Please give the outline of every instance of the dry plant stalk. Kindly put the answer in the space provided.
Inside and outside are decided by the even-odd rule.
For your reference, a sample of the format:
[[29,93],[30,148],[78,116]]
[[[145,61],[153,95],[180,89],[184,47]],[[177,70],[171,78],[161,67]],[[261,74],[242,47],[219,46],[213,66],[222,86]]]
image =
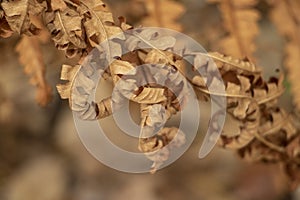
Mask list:
[[[145,30],[140,33],[139,38],[156,35],[155,40],[148,39],[154,48],[146,51],[133,49],[130,55],[122,56],[122,52],[112,51],[121,45],[129,45],[135,42],[135,36],[126,39],[121,38],[114,44],[109,43],[108,55],[120,56],[109,67],[108,72],[96,65],[92,66],[84,66],[83,62],[75,66],[63,65],[61,79],[69,82],[57,86],[58,91],[63,99],[69,99],[71,109],[76,112],[84,119],[93,120],[105,117],[112,114],[112,101],[122,101],[125,97],[140,104],[141,116],[142,136],[147,136],[156,129],[162,123],[181,110],[180,106],[184,99],[187,82],[191,83],[199,95],[199,100],[205,99],[210,95],[225,95],[209,92],[205,83],[208,77],[194,73],[183,79],[179,76],[183,69],[182,58],[164,51],[173,47],[175,38],[171,37],[164,38],[158,34]],[[193,56],[193,68],[202,68],[206,70],[212,70],[215,62],[226,87],[227,111],[235,123],[235,133],[227,132],[225,128],[219,141],[219,146],[236,150],[242,158],[253,161],[282,163],[293,181],[297,184],[300,179],[300,158],[299,129],[293,118],[278,106],[278,99],[284,91],[282,74],[265,81],[259,68],[247,59],[238,59],[215,52],[206,54],[199,52],[186,52],[186,55]],[[57,48],[64,51],[67,57],[80,56],[82,60],[99,44],[109,38],[131,28],[122,17],[116,22],[101,0],[52,0],[51,2],[31,0],[20,0],[12,1],[2,0],[0,10],[0,37],[8,37],[14,32],[22,35],[39,35],[39,28],[33,20],[34,16],[42,17],[44,24],[47,28]],[[256,49],[254,40],[258,32],[256,21],[260,18],[258,13],[253,7],[257,4],[256,0],[233,1],[227,0],[213,0],[219,3],[224,18],[224,22],[228,35],[220,43],[225,53],[240,58],[247,57],[253,60],[253,53]],[[49,88],[44,79],[44,69],[40,53],[36,52],[38,48],[38,43],[36,39],[23,36],[17,49],[21,55],[21,61],[27,68],[38,88],[41,104],[45,104],[48,100]],[[139,149],[153,161],[153,172],[168,158],[169,149],[164,149],[163,155],[154,153],[172,142],[168,147],[172,148],[182,145],[185,140],[184,134],[180,131],[180,136],[176,141],[172,140],[178,128],[173,127],[161,129],[154,137],[140,137]],[[281,30],[290,40],[287,51],[290,58],[287,62],[291,74],[297,63],[299,50],[299,19],[296,14],[288,15],[284,9],[295,7],[283,1],[275,1],[273,11],[277,13],[283,13],[294,20],[288,30]],[[84,75],[83,68],[87,69],[90,76],[96,73],[106,73],[113,80],[113,84],[123,81],[116,99],[110,97],[99,102],[87,102],[88,94],[98,84]],[[162,64],[162,69],[168,79],[172,79],[179,96],[168,90],[168,88],[157,85],[148,85],[140,87],[133,81],[141,72],[149,78],[159,78],[153,70],[135,70],[140,64]],[[170,22],[158,17],[159,10],[165,8],[158,3],[171,5],[170,1],[156,1],[147,4],[157,6],[152,13],[157,24],[174,23],[175,16]],[[26,42],[31,42],[36,55],[33,63],[29,62],[21,46]],[[219,80],[211,79],[208,84],[217,84]],[[127,94],[134,89],[134,95]],[[284,22],[274,19],[279,24]],[[96,54],[95,59],[102,59]],[[290,75],[291,80],[296,80]]]

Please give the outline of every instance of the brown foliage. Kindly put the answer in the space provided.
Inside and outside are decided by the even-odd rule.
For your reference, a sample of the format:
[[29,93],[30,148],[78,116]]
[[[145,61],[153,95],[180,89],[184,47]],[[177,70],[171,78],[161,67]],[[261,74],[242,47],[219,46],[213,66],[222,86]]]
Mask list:
[[36,37],[29,37],[23,34],[22,38],[18,44],[16,48],[16,50],[20,55],[19,59],[24,68],[25,73],[29,75],[31,77],[30,79],[30,83],[35,86],[37,87],[36,101],[41,105],[43,106],[47,105],[50,101],[51,100],[52,92],[51,88],[46,81],[45,77],[45,73],[46,67],[44,63],[39,41]]
[[[185,75],[186,66],[182,65],[182,59],[164,50],[174,47],[176,39],[172,37],[156,35],[156,40],[146,39],[142,36],[158,34],[145,31],[128,38],[119,37],[117,42],[108,47],[108,54],[119,58],[112,63],[107,71],[103,71],[100,66],[92,67],[79,63],[75,66],[63,65],[61,76],[67,83],[58,85],[57,89],[63,99],[69,99],[70,108],[82,118],[88,120],[95,120],[112,114],[112,97],[104,99],[99,102],[88,102],[88,94],[99,84],[89,77],[97,73],[104,73],[113,80],[113,84],[122,83],[118,89],[118,97],[113,101],[120,102],[125,98],[140,104],[141,120],[142,131],[138,147],[153,161],[153,172],[168,158],[169,149],[164,149],[163,155],[156,154],[158,149],[162,149],[171,142],[177,129],[175,127],[163,129],[154,136],[149,137],[161,123],[166,121],[181,110],[180,103],[185,102],[186,86],[190,82],[198,93],[199,100],[206,99],[209,95],[226,96],[227,100],[227,111],[234,123],[234,133],[230,132],[225,128],[219,141],[220,146],[236,150],[244,160],[283,163],[287,172],[295,183],[299,183],[299,147],[299,127],[295,122],[295,118],[278,105],[278,99],[284,91],[282,73],[275,77],[271,77],[268,81],[264,80],[261,70],[253,63],[256,46],[254,40],[258,33],[257,22],[260,16],[255,7],[258,0],[210,0],[219,4],[227,34],[220,42],[221,51],[232,56],[226,56],[216,52],[206,54],[199,52],[187,52],[193,59],[194,63],[191,70],[202,67],[206,70],[212,70],[215,62],[225,84],[226,95],[208,91],[207,87],[219,83],[217,79],[213,79],[206,85],[208,78],[195,73],[183,79],[180,74]],[[3,0],[0,6],[0,37],[8,37],[14,32],[23,35],[16,49],[20,55],[20,61],[25,67],[25,72],[31,76],[31,83],[38,87],[37,102],[44,106],[50,99],[50,88],[45,80],[45,67],[37,38],[28,36],[41,34],[44,28],[33,19],[41,17],[57,48],[64,51],[67,57],[81,56],[81,61],[96,46],[112,36],[117,35],[130,28],[122,17],[117,23],[102,1],[90,0],[55,0],[47,4],[46,1],[24,0],[11,1]],[[286,50],[287,57],[285,62],[295,98],[294,101],[299,110],[299,93],[297,83],[300,50],[299,33],[299,18],[296,12],[299,8],[299,1],[286,1],[274,0],[269,2],[272,6],[271,17],[281,32],[288,39]],[[175,21],[183,12],[184,8],[171,0],[165,1],[154,0],[145,2],[150,16],[142,20],[147,25],[164,26],[180,30],[182,26]],[[135,70],[137,66],[143,64],[163,64],[162,70],[167,80],[175,84],[177,96],[167,88],[157,84],[153,84],[140,87],[136,82],[140,74],[144,74],[147,78],[155,80],[162,78],[152,69]],[[129,56],[123,56],[119,46],[124,43],[129,46],[135,43],[136,38],[144,40],[151,44],[152,50],[133,50]],[[181,136],[178,141],[174,141],[174,147],[182,145],[184,141],[184,135],[180,131]],[[169,10],[177,11],[169,14]],[[87,71],[90,76],[85,76]]]
[[144,26],[148,26],[159,27],[169,28],[174,30],[181,31],[182,29],[182,25],[178,21],[180,17],[184,12],[185,10],[183,6],[181,4],[171,0],[141,0],[145,5],[147,12],[147,17],[143,18],[141,22]]

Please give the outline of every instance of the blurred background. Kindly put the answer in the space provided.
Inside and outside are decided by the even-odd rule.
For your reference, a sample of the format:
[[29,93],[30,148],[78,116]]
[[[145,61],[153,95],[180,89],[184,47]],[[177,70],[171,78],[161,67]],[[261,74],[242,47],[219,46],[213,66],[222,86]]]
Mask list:
[[[18,54],[14,51],[20,36],[15,35],[8,39],[0,39],[0,137],[0,200],[119,200],[123,199],[140,200],[158,200],[169,199],[180,200],[184,199],[197,200],[260,200],[266,199],[275,200],[300,200],[300,190],[290,191],[288,187],[286,178],[278,166],[246,163],[240,160],[234,152],[216,147],[210,155],[202,160],[198,159],[198,153],[202,139],[201,135],[205,133],[204,128],[199,128],[198,136],[187,152],[178,160],[170,166],[159,171],[155,174],[129,174],[116,171],[105,166],[92,157],[81,143],[75,129],[72,114],[66,100],[61,100],[54,86],[59,83],[61,64],[75,64],[74,60],[66,59],[63,54],[56,49],[51,41],[43,45],[42,49],[47,69],[47,79],[53,88],[53,101],[43,109],[35,103],[35,89],[28,82],[28,77],[24,75],[22,67],[18,61]],[[210,5],[201,0],[181,0],[176,3],[182,6],[182,13],[177,21],[183,32],[196,40],[209,51],[217,50],[216,41],[225,34],[220,22],[220,13],[215,5]],[[258,50],[259,65],[263,66],[265,77],[271,76],[280,65],[282,57],[282,40],[271,23],[263,16],[260,22],[261,33],[258,38]],[[112,0],[107,2],[116,17],[120,15],[127,17],[128,23],[138,26],[142,24],[151,24],[149,9],[144,1],[136,0]],[[288,94],[281,97],[281,102],[289,109],[290,99]],[[201,110],[203,117],[201,124],[206,124],[208,116]],[[260,5],[260,9],[264,9],[264,5]],[[111,135],[116,134],[112,131]]]

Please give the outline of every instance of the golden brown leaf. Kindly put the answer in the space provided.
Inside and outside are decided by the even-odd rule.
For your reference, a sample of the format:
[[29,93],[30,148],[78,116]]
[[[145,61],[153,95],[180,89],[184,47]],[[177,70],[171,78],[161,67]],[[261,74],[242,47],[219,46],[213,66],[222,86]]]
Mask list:
[[44,1],[41,3],[35,0],[19,0],[17,1],[2,1],[1,5],[5,13],[5,17],[11,29],[15,32],[19,34],[36,35],[38,31],[37,27],[33,25],[30,19],[31,16],[37,16],[41,14],[46,8],[46,2]]
[[50,101],[51,100],[52,92],[51,88],[48,84],[45,78],[45,73],[46,67],[43,60],[41,49],[39,45],[39,40],[35,37],[29,37],[24,35],[18,44],[16,48],[16,50],[19,54],[19,59],[20,63],[24,66],[25,70],[25,73],[31,77],[30,79],[30,83],[35,86],[37,87],[37,92],[36,99],[39,104],[43,106],[47,105]]
[[71,96],[71,92],[74,82],[75,78],[77,74],[80,69],[81,66],[79,65],[77,65],[73,67],[69,65],[64,65],[62,66],[61,75],[61,80],[69,81],[67,83],[63,84],[59,84],[57,85],[57,89],[62,99],[69,99]]
[[155,136],[149,138],[141,139],[140,140],[139,144],[139,148],[149,159],[153,161],[153,163],[151,169],[151,173],[155,173],[158,168],[169,158],[170,150],[173,148],[182,146],[185,142],[186,141],[184,133],[177,128],[173,127],[169,128],[164,128],[159,131]]
[[111,115],[113,113],[112,110],[112,104],[111,106],[112,101],[111,98],[108,98],[104,99],[97,103],[98,109],[98,114],[97,118],[104,118]]
[[86,17],[85,20],[84,25],[87,37],[92,47],[94,47],[98,45],[112,36],[116,35],[122,32],[122,31],[119,27],[114,24],[114,19],[113,21],[112,13],[110,12],[106,9],[106,5],[100,0],[101,1],[91,0],[82,0],[81,2],[81,6],[82,7],[78,8],[81,15],[91,16],[89,17],[91,18]]
[[93,120],[106,117],[112,114],[111,98],[104,99],[97,103],[88,101],[89,96],[92,91],[96,86],[95,80],[92,80],[86,77],[85,73],[92,73],[90,74],[97,73],[93,69],[89,68],[90,70],[89,72],[82,70],[82,65],[77,65],[73,67],[69,65],[63,65],[61,72],[61,80],[67,81],[66,83],[57,85],[57,89],[62,99],[68,99],[70,107],[75,113],[77,113],[80,118],[87,120]]
[[[283,78],[282,74],[279,78],[272,77],[268,82],[263,81],[261,70],[252,63],[229,57],[227,57],[218,53],[209,53],[207,54],[201,54],[196,56],[197,64],[196,69],[201,68],[206,71],[213,70],[214,63],[210,60],[205,58],[212,58],[215,62],[216,66],[220,71],[225,87],[226,94],[220,94],[212,92],[205,88],[210,86],[205,84],[205,81],[207,81],[207,77],[200,77],[197,75],[193,77],[192,82],[199,90],[201,92],[212,95],[222,96],[226,96],[227,100],[227,113],[233,116],[234,125],[233,129],[237,133],[233,133],[228,129],[223,131],[221,139],[219,142],[220,145],[226,148],[240,149],[248,145],[252,141],[256,139],[272,147],[273,149],[274,145],[265,138],[268,132],[271,131],[275,134],[280,134],[282,130],[284,130],[288,138],[291,138],[295,133],[293,128],[293,124],[286,122],[286,130],[283,129],[282,126],[278,127],[278,124],[283,124],[285,117],[278,118],[279,114],[276,114],[275,110],[270,111],[274,119],[270,124],[265,121],[261,121],[261,114],[267,112],[260,109],[262,108],[269,109],[276,108],[278,99],[284,91],[283,86]],[[263,127],[259,127],[261,123],[265,123]],[[266,119],[273,119],[271,116]],[[198,61],[200,58],[203,62]]]
[[[198,91],[201,96],[223,96],[227,98],[227,111],[233,122],[231,128],[224,129],[219,143],[225,148],[237,149],[244,159],[255,161],[268,161],[279,162],[288,157],[286,147],[298,134],[297,129],[283,110],[278,107],[277,101],[283,91],[282,81],[283,77],[273,77],[268,81],[264,81],[261,69],[247,59],[242,60],[216,53],[189,52],[182,49],[185,54],[194,57],[193,70],[180,66],[180,58],[163,51],[169,48],[173,48],[177,40],[171,37],[164,38],[150,29],[129,37],[120,39],[108,48],[114,54],[122,54],[121,49],[118,45],[124,45],[131,51],[130,55],[118,57],[109,67],[108,73],[112,76],[115,87],[115,96],[107,98],[98,103],[88,102],[88,96],[97,84],[91,77],[96,71],[90,71],[88,66],[82,66],[81,69],[87,67],[87,72],[79,71],[80,67],[62,69],[65,74],[62,79],[70,81],[64,86],[58,87],[62,97],[69,98],[71,109],[85,119],[95,120],[112,114],[112,102],[119,104],[125,98],[138,102],[141,106],[141,132],[139,147],[154,163],[153,172],[168,158],[169,150],[166,146],[173,136],[166,134],[155,136],[151,135],[161,128],[161,124],[168,120],[171,116],[181,110],[180,103],[184,101],[186,79],[179,76],[177,72],[182,72]],[[227,29],[231,34],[227,39],[231,44],[226,47],[233,49],[237,57],[252,56],[254,49],[253,41],[257,33],[257,27],[256,22],[259,17],[258,13],[251,8],[257,4],[256,0],[231,1],[225,0],[218,0],[223,7]],[[113,35],[120,33],[121,29],[117,27],[113,21],[111,13],[107,12],[102,1],[96,3],[83,1],[83,4],[73,1],[84,25],[83,31],[87,33],[87,46],[95,46]],[[180,93],[177,96],[166,88],[156,83],[156,81],[167,79],[175,86],[175,93]],[[221,79],[207,75],[200,77],[194,69],[200,69],[213,74],[220,71]],[[137,66],[143,64],[154,65],[160,64],[160,74],[152,68],[139,70]],[[208,88],[220,86],[224,81],[226,94],[207,90]],[[214,130],[218,130],[218,124],[212,124]],[[140,80],[144,78],[148,81],[146,85]],[[150,40],[151,36],[156,35],[154,40]],[[146,49],[141,52],[138,48]],[[150,44],[146,47],[143,43]]]
[[164,88],[152,88],[144,87],[140,93],[139,94],[132,97],[131,100],[138,103],[142,103],[146,104],[155,103],[163,102],[167,100],[164,94],[165,90]]
[[[243,100],[237,100],[239,104],[240,104],[245,107],[237,108],[239,107],[238,105],[232,112],[230,107],[229,109],[228,107],[228,114],[232,114],[237,121],[233,125],[236,127],[230,127],[232,128],[228,130],[224,129],[222,133],[221,138],[219,142],[220,145],[226,148],[233,149],[240,149],[244,147],[254,140],[258,131],[259,126],[260,114],[259,109],[257,103],[253,100],[246,104],[247,105],[241,104],[245,100],[241,99]],[[234,134],[230,132],[235,130],[237,130],[235,129],[239,129],[238,133]],[[236,113],[238,108],[240,113]],[[228,132],[225,131],[230,131]]]
[[64,11],[67,7],[66,3],[62,0],[51,0],[51,7],[53,11],[60,10],[60,11]]
[[294,137],[297,131],[296,128],[292,122],[289,115],[287,114],[285,110],[281,109],[277,109],[273,110],[270,109],[268,114],[267,116],[265,112],[265,119],[267,120],[262,119],[261,124],[259,128],[259,132],[260,132],[262,136],[274,135],[274,134],[278,133],[279,130],[285,131],[286,135],[286,139],[288,140]]
[[259,74],[261,73],[261,69],[253,63],[246,59],[246,60],[237,59],[240,57],[238,56],[233,56],[235,57],[229,56],[225,56],[225,55],[218,52],[209,52],[208,55],[210,57],[213,59],[219,69],[223,69],[226,71],[231,70],[235,70],[235,72],[239,74],[244,73],[242,74],[252,75]]
[[82,30],[82,21],[81,23],[82,18],[79,13],[74,10],[68,7],[63,11],[58,10],[53,12],[47,12],[44,19],[47,27],[52,35],[52,38],[55,43],[56,47],[60,50],[65,50],[68,57],[72,57],[78,54],[80,54],[83,49],[87,47],[86,43],[84,40],[84,34]]
[[[94,101],[90,102],[88,101],[90,93],[95,87],[94,81],[86,77],[82,69],[82,66],[78,65],[74,67],[67,65],[63,65],[61,73],[61,79],[69,82],[57,85],[57,89],[61,97],[65,99],[69,99],[69,104],[71,109],[76,113],[84,120],[95,120],[99,113],[98,105]],[[104,111],[100,113],[105,113]]]
[[126,61],[118,60],[116,60],[110,65],[110,69],[112,77],[114,84],[115,84],[120,80],[120,76],[123,75],[130,75],[128,74],[134,75],[136,72],[135,67],[130,63]]

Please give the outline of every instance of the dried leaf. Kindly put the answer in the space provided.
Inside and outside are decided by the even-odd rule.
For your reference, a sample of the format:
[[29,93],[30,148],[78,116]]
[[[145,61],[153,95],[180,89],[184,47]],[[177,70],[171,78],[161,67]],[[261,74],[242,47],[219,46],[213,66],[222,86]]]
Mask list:
[[139,94],[132,97],[131,100],[138,103],[149,104],[154,103],[158,103],[166,101],[166,98],[164,94],[165,90],[164,88],[152,88],[144,87],[140,93]]
[[71,96],[71,92],[75,79],[75,78],[77,74],[80,69],[80,67],[81,66],[77,65],[74,67],[68,65],[64,65],[62,66],[61,75],[61,80],[63,80],[70,81],[64,84],[59,84],[57,85],[57,89],[62,99],[69,99]]
[[46,25],[50,32],[57,48],[60,50],[65,50],[68,57],[72,57],[78,54],[80,54],[83,49],[87,47],[86,43],[84,39],[84,33],[82,30],[82,16],[77,12],[68,7],[63,11],[58,10],[54,12],[46,12],[45,19]]
[[[108,109],[106,99],[105,102],[99,102],[97,105],[94,101],[90,102],[88,100],[90,95],[96,86],[95,80],[91,80],[86,76],[82,66],[78,65],[74,67],[67,65],[63,65],[61,76],[61,80],[67,80],[68,82],[64,84],[57,85],[57,89],[60,94],[62,98],[69,99],[69,103],[72,110],[77,113],[79,117],[85,120],[93,120],[97,119],[99,114],[106,115]],[[99,107],[106,110],[101,110],[99,113]],[[94,71],[90,73],[96,73]]]
[[98,45],[112,36],[116,35],[122,32],[122,31],[119,27],[115,25],[111,12],[107,11],[106,6],[101,0],[100,1],[92,0],[81,0],[81,7],[78,8],[81,15],[91,16],[89,17],[91,18],[86,17],[86,22],[85,20],[84,25],[87,37],[92,47],[94,47]]
[[283,156],[280,152],[274,150],[263,144],[257,140],[254,141],[246,147],[239,150],[238,152],[240,156],[241,157],[245,160],[249,162],[280,162],[278,161],[282,160]]
[[41,3],[35,0],[19,0],[17,1],[2,1],[1,5],[5,13],[5,17],[11,29],[15,32],[19,34],[36,35],[38,31],[37,27],[33,25],[30,19],[31,16],[37,16],[41,14],[46,8],[46,2],[44,1]]
[[10,27],[8,23],[5,18],[1,18],[0,21],[0,37],[4,38],[8,38],[9,37],[13,34],[13,32]]
[[60,11],[64,11],[67,7],[66,3],[62,0],[51,0],[51,7],[53,11],[60,10]]
[[[254,98],[258,104],[267,104],[268,102],[272,102],[277,99],[282,94],[284,90],[283,85],[283,75],[281,74],[278,78],[272,77],[268,82],[264,82],[262,76],[261,71],[258,67],[251,63],[237,59],[229,58],[220,54],[216,53],[209,53],[206,55],[200,55],[212,58],[214,62],[207,62],[210,64],[206,64],[202,65],[207,69],[203,70],[209,71],[210,65],[212,65],[211,68],[213,68],[214,63],[221,73],[222,79],[226,85],[226,97],[233,99],[239,98],[245,99]],[[203,82],[205,79],[205,77],[199,78],[194,78],[194,84],[203,87]],[[202,89],[203,92],[209,92]]]
[[[240,129],[238,134],[234,134],[229,132],[225,132],[226,128],[223,132],[221,136],[221,140],[219,142],[220,145],[226,148],[233,149],[240,149],[244,147],[250,143],[254,139],[255,139],[257,131],[259,126],[260,114],[258,106],[254,101],[250,102],[250,103],[246,105],[246,109],[242,111],[244,111],[243,117],[242,119],[239,115],[235,116],[236,112],[235,114],[236,109],[235,108],[232,112],[230,108],[228,110],[229,114],[233,112],[233,116],[240,122],[233,125],[237,126],[233,129],[235,130],[236,128]],[[243,119],[243,121],[240,120]],[[231,131],[233,130],[228,130]]]
[[262,120],[261,125],[258,132],[262,133],[262,136],[275,135],[280,131],[284,131],[286,136],[286,140],[289,140],[295,136],[297,132],[297,130],[295,126],[292,122],[292,121],[284,109],[276,109],[274,110],[269,110],[269,112],[267,116],[264,117],[268,120],[266,121]]
[[[264,132],[272,127],[269,127],[263,130],[260,129],[261,117],[261,107],[263,104],[265,109],[270,109],[277,106],[277,100],[284,90],[283,87],[283,76],[276,78],[272,77],[267,83],[263,81],[260,69],[248,61],[244,61],[227,57],[217,53],[209,53],[207,54],[199,54],[195,56],[196,69],[206,72],[213,71],[214,65],[210,58],[214,60],[216,64],[215,68],[219,69],[225,85],[226,94],[216,93],[207,90],[206,87],[209,87],[214,81],[209,82],[207,77],[198,77],[198,75],[192,78],[192,82],[199,90],[201,92],[208,94],[220,96],[225,95],[227,99],[227,112],[233,116],[240,123],[235,123],[235,127],[234,130],[239,129],[238,133],[234,133],[223,131],[221,139],[219,143],[222,147],[229,148],[240,149],[246,146],[255,139],[261,140],[269,145],[268,141],[264,137]],[[282,130],[280,128],[273,130],[277,133]],[[291,135],[296,134],[288,130],[287,134]],[[293,125],[289,126],[291,131]],[[281,122],[284,120],[281,117]],[[218,79],[212,79],[216,81]]]
[[25,73],[31,77],[30,82],[33,85],[37,87],[37,92],[36,99],[39,104],[43,106],[47,105],[50,101],[51,100],[52,92],[51,88],[46,81],[45,76],[45,72],[46,68],[43,60],[41,50],[40,48],[38,39],[35,37],[29,37],[24,35],[17,46],[16,49],[20,56],[19,57],[20,62],[25,68]]
[[[107,54],[98,54],[88,60],[90,66],[83,63],[81,67],[63,69],[62,79],[70,81],[65,85],[58,88],[63,98],[69,98],[71,109],[84,119],[93,120],[107,116],[112,113],[111,104],[115,103],[120,106],[125,98],[138,102],[141,106],[141,132],[139,147],[154,162],[153,171],[160,167],[167,158],[170,152],[169,145],[170,140],[174,138],[173,134],[161,128],[166,121],[180,110],[187,94],[187,81],[191,82],[197,90],[199,97],[216,96],[222,96],[227,98],[227,111],[234,123],[230,129],[224,129],[219,143],[225,148],[236,149],[243,158],[253,161],[266,161],[279,162],[289,157],[285,149],[298,134],[295,125],[282,109],[278,108],[277,101],[283,91],[282,81],[283,77],[273,77],[268,81],[263,80],[261,69],[247,59],[242,60],[216,53],[190,52],[184,47],[177,52],[183,52],[187,56],[193,56],[192,69],[188,69],[181,63],[182,59],[164,51],[171,48],[175,48],[176,38],[169,36],[164,38],[154,30],[147,29],[134,32],[129,36],[120,38],[112,43],[108,43]],[[227,0],[218,0],[224,13],[226,28],[230,34],[224,41],[230,43],[225,47],[233,49],[233,53],[240,57],[246,56],[251,57],[255,49],[253,41],[258,32],[256,23],[259,17],[258,13],[252,8],[257,4],[256,0],[231,1]],[[114,23],[111,14],[105,8],[103,2],[85,2],[81,3],[73,1],[67,3],[67,8],[79,14],[84,27],[80,30],[87,35],[86,42],[88,47],[85,51],[90,51],[90,46],[95,46],[113,35],[118,34],[123,30]],[[101,74],[104,61],[109,55],[118,59],[111,64],[107,73],[112,76],[115,87],[115,91],[113,96],[105,99],[98,103],[88,101],[89,94],[93,91],[97,84],[93,78],[94,73]],[[217,88],[225,82],[225,93],[218,92]],[[132,52],[125,56],[121,56],[123,52],[121,46]],[[212,132],[219,130],[218,123],[213,123]],[[136,65],[143,65],[147,64],[148,68],[141,69]],[[215,77],[210,74],[220,73],[221,77]],[[174,85],[161,86],[168,82]],[[202,71],[201,77],[195,69]],[[166,88],[174,88],[173,92]],[[58,7],[56,12],[61,12]],[[296,152],[295,148],[290,152]],[[178,145],[182,144],[180,139]],[[158,134],[153,136],[153,132]]]
[[113,113],[112,111],[112,107],[111,102],[112,104],[112,100],[111,98],[107,98],[105,99],[104,99],[97,103],[98,109],[97,119],[98,118],[104,118],[111,115]]
[[136,70],[134,66],[130,63],[126,61],[119,60],[115,60],[110,66],[110,69],[112,77],[114,84],[115,84],[120,80],[122,75],[134,75],[136,72]]
[[153,164],[151,168],[151,173],[155,173],[158,168],[169,158],[170,150],[175,147],[179,147],[183,145],[186,141],[184,133],[178,129],[174,127],[170,127],[172,128],[164,128],[158,132],[155,136],[149,138],[143,139],[140,140],[139,147],[140,150],[145,153],[145,154],[149,159],[153,161]]
[[168,119],[170,115],[165,108],[165,107],[160,104],[141,104],[141,119],[142,119],[141,123],[141,127],[140,140],[142,140],[142,138],[148,138],[155,134],[156,134],[157,131],[161,129],[164,124]]
[[145,58],[145,63],[152,64],[150,63],[163,64],[168,64],[170,60],[173,60],[173,56],[172,53],[168,52],[165,52],[161,53],[158,49],[154,49],[150,51]]

